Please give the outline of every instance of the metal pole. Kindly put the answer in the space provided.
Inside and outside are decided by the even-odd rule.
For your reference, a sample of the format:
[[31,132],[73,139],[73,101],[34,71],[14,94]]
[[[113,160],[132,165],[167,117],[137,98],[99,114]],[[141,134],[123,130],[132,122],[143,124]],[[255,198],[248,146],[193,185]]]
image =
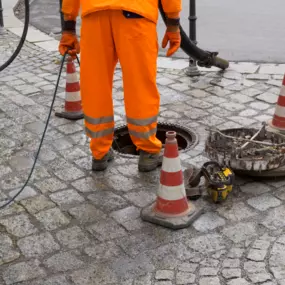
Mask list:
[[3,15],[2,0],[0,0],[0,28],[3,28],[4,26]]
[[[196,13],[196,0],[190,0],[189,7],[189,37],[192,42],[196,45],[197,45],[196,32],[196,22],[197,18]],[[195,59],[189,58],[189,67],[187,71],[187,75],[190,76],[196,76],[200,75],[199,68],[198,70],[197,64]]]
[[61,32],[63,30],[64,20],[64,16],[62,12],[61,13],[62,7],[62,0],[59,0],[60,12],[59,10],[60,14],[61,26]]

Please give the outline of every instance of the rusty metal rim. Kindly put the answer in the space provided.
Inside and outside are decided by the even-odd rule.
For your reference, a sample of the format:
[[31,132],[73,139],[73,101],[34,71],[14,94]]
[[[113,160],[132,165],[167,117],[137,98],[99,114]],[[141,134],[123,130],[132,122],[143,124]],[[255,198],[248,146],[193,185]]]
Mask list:
[[[188,139],[186,138],[187,143],[188,143],[187,147],[181,150],[179,150],[179,153],[184,153],[192,149],[198,144],[199,140],[199,138],[197,134],[191,129],[185,126],[180,125],[180,124],[164,122],[158,122],[158,129],[161,128],[167,128],[167,129],[176,131],[177,134],[185,138],[188,135]],[[127,126],[126,124],[122,124],[117,127],[115,127],[114,134],[114,141],[116,138],[116,133],[124,131],[127,133]],[[127,158],[136,158],[139,156],[138,155],[122,153],[112,147],[113,151],[118,155]]]
[[[285,155],[277,155],[269,159],[255,160],[252,158],[233,158],[230,153],[226,153],[222,151],[217,150],[213,145],[213,137],[215,142],[222,136],[218,134],[212,134],[210,133],[206,141],[205,148],[206,153],[209,158],[224,164],[236,171],[251,173],[257,172],[260,173],[266,173],[274,170],[284,166],[285,160]],[[222,133],[228,134],[233,131],[252,131],[254,134],[258,129],[250,128],[235,128],[233,129],[229,129],[221,130]],[[284,137],[275,134],[275,139],[282,140],[284,141]],[[271,135],[271,132],[267,131],[268,134]]]

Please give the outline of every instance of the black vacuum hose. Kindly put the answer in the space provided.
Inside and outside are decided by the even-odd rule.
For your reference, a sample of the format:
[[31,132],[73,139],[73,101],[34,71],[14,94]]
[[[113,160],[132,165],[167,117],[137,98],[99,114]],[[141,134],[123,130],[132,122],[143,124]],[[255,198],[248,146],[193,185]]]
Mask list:
[[[196,46],[189,38],[186,34],[180,24],[181,44],[181,49],[190,57],[197,61],[198,65],[204,67],[208,67],[215,66],[219,68],[224,69],[228,68],[229,64],[229,62],[216,56],[219,54],[216,52],[211,52],[203,50]],[[159,0],[159,7],[160,13],[165,24],[166,24],[166,16],[162,6],[161,0]]]
[[23,33],[20,40],[18,45],[16,49],[12,55],[4,64],[0,66],[0,72],[10,65],[13,62],[20,52],[23,46],[27,35],[29,24],[29,0],[24,0],[25,8],[25,20],[24,24]]

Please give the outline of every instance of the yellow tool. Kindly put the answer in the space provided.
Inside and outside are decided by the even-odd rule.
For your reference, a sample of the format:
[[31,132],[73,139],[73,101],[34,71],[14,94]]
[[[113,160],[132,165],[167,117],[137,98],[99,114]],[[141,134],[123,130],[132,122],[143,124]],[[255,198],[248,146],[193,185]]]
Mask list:
[[206,163],[205,163],[202,168],[202,173],[206,180],[205,185],[209,194],[214,202],[216,203],[221,202],[227,199],[228,195],[232,190],[233,189],[234,175],[230,168],[224,168],[220,166],[217,162],[211,161]]

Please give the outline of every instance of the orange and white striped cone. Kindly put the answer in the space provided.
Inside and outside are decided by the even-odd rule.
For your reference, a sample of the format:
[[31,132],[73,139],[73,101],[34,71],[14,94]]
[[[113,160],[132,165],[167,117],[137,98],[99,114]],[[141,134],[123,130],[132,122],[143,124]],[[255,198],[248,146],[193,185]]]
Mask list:
[[62,112],[57,112],[54,114],[58,117],[59,117],[71,120],[76,120],[83,119],[84,115],[83,114],[81,102],[80,91],[80,86],[78,77],[76,73],[76,69],[72,57],[69,56],[67,60],[66,77],[66,85],[65,106],[65,110]]
[[278,99],[277,104],[275,108],[275,112],[273,116],[273,119],[268,122],[269,127],[276,131],[285,132],[285,75],[284,75],[282,83],[282,85]]
[[157,201],[153,204],[143,209],[141,213],[141,216],[143,220],[173,229],[179,229],[187,227],[195,221],[202,213],[202,211],[197,209],[191,202],[188,202],[186,194],[183,176],[176,137],[176,133],[171,131],[166,133],[166,137],[165,147],[160,178],[160,184],[157,193]]

